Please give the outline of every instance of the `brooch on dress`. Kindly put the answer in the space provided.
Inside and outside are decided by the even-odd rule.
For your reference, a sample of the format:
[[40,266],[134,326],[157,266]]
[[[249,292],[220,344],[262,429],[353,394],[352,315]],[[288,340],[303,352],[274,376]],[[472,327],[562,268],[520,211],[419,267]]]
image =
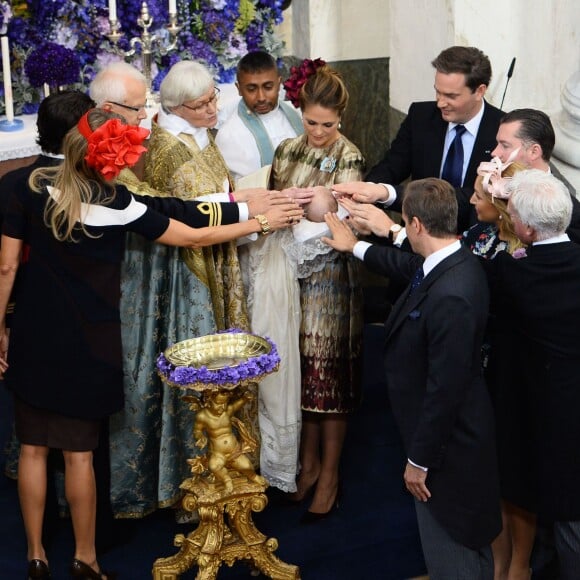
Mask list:
[[325,157],[322,161],[320,167],[321,171],[330,173],[335,170],[336,164],[336,159],[333,157]]

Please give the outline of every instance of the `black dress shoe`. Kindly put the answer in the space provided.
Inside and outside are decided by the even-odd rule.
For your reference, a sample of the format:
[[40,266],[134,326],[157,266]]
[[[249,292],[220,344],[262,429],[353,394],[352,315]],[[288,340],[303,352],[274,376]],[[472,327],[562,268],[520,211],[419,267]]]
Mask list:
[[333,504],[330,509],[326,512],[321,513],[308,511],[305,512],[300,519],[300,524],[310,524],[318,522],[327,518],[328,517],[339,508],[340,499],[341,493],[341,487],[340,484]]
[[29,561],[28,570],[28,580],[50,580],[51,577],[48,565],[43,561],[39,559],[34,559]]
[[77,559],[73,559],[70,569],[70,576],[78,580],[115,580],[117,575],[115,573],[104,571],[97,572],[87,564]]

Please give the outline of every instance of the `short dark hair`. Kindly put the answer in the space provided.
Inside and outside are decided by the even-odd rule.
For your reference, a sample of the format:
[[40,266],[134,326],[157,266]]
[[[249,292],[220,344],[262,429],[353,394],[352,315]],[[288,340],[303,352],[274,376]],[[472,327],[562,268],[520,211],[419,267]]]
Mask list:
[[242,73],[247,73],[251,74],[278,69],[275,59],[268,53],[264,51],[253,51],[246,54],[239,62],[237,68],[237,77]]
[[522,140],[526,145],[537,144],[541,147],[543,160],[547,162],[550,160],[555,144],[555,134],[554,129],[549,117],[543,111],[527,108],[516,109],[504,115],[500,121],[500,124],[515,122],[520,122],[520,127],[517,132],[516,137]]
[[444,50],[433,60],[431,64],[438,72],[446,74],[459,73],[464,74],[466,86],[473,92],[482,84],[488,87],[491,80],[492,74],[491,64],[488,57],[480,50],[474,47],[453,46]]
[[416,217],[421,221],[431,236],[438,238],[442,238],[456,235],[458,210],[457,200],[454,188],[446,181],[431,177],[409,182],[405,188],[402,206],[403,212],[408,220]]
[[37,143],[44,152],[54,154],[62,153],[64,138],[68,131],[77,124],[82,115],[95,106],[95,102],[86,94],[79,91],[67,90],[50,94],[40,104],[38,112],[37,123],[38,134]]

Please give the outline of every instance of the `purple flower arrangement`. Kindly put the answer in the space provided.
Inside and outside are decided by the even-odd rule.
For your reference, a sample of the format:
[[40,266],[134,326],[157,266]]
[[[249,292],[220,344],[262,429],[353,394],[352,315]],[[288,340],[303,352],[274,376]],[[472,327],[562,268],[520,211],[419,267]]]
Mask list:
[[[16,113],[34,112],[44,93],[36,88],[46,84],[52,87],[65,85],[85,91],[99,68],[111,61],[120,58],[112,54],[112,48],[106,36],[109,31],[108,0],[92,0],[86,3],[75,0],[0,0],[0,9],[4,3],[10,6],[10,10],[0,10],[0,25],[7,24],[11,50],[11,63]],[[237,62],[249,50],[264,49],[277,58],[281,57],[283,45],[275,33],[274,26],[282,21],[282,11],[287,3],[282,0],[177,0],[178,22],[182,27],[177,39],[177,48],[167,55],[154,54],[153,89],[157,88],[172,64],[178,60],[191,59],[201,61],[213,70],[218,82],[230,82],[234,79]],[[124,36],[119,46],[128,49],[128,40],[141,35],[142,29],[136,24],[141,11],[142,0],[125,0],[117,3],[118,18]],[[167,0],[147,0],[149,12],[154,20],[150,32],[167,39],[168,5]],[[133,62],[138,68],[142,64],[138,54]],[[45,51],[50,46],[47,56],[43,59],[39,52]],[[72,52],[76,58],[72,58],[69,53],[57,52],[61,49]]]
[[[276,346],[269,338],[265,337],[270,346],[270,352],[249,358],[240,364],[215,370],[211,370],[204,366],[197,367],[191,366],[175,366],[161,353],[157,360],[157,369],[160,375],[171,384],[183,387],[197,384],[218,385],[225,387],[232,388],[244,381],[258,380],[265,375],[277,370],[280,362],[280,358]],[[230,329],[224,332],[233,333],[244,332],[238,329]]]
[[51,87],[55,87],[77,83],[80,79],[81,67],[80,60],[75,52],[56,43],[47,42],[30,53],[25,63],[24,70],[32,87],[42,87],[45,83]]

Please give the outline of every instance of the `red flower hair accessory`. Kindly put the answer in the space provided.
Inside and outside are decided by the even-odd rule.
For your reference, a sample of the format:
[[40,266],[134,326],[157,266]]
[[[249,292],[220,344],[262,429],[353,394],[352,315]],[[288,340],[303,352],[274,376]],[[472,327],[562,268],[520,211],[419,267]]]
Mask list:
[[291,67],[290,76],[283,84],[283,86],[286,92],[286,99],[291,101],[293,105],[297,108],[299,107],[299,96],[301,88],[306,82],[319,68],[323,67],[327,63],[323,60],[318,58],[314,60],[308,59],[304,59],[299,67]]
[[143,152],[147,150],[142,144],[149,134],[149,130],[137,126],[127,125],[117,118],[110,119],[93,131],[88,122],[88,112],[79,121],[77,127],[80,133],[86,138],[88,143],[85,160],[89,166],[100,172],[107,181],[116,178],[122,169],[135,165]]

